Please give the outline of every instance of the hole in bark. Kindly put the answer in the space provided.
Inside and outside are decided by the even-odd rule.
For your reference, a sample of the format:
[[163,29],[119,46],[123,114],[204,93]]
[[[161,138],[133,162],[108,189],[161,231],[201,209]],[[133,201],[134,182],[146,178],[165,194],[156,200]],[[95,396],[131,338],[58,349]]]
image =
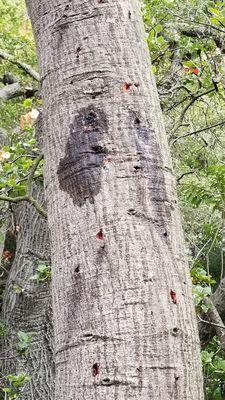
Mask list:
[[96,377],[99,373],[99,364],[98,363],[94,363],[92,367],[92,373],[93,377]]
[[104,240],[104,236],[102,228],[101,228],[99,232],[97,233],[96,238],[99,240]]
[[76,50],[77,58],[79,58],[81,50],[81,49],[80,45]]
[[79,264],[75,269],[75,272],[78,273],[79,273],[80,269],[80,268]]
[[175,381],[179,380],[179,376],[176,376],[175,379]]
[[108,150],[102,146],[98,145],[94,145],[96,146],[91,146],[91,149],[97,154],[108,154]]
[[135,165],[134,168],[136,171],[143,169],[143,167],[141,166]]
[[136,210],[131,208],[131,209],[128,210],[128,214],[130,215],[134,215],[138,212]]
[[174,329],[173,327],[173,334],[176,335],[178,334],[179,330],[176,326]]
[[128,18],[131,19],[131,11],[129,11],[128,14]]
[[141,122],[139,118],[137,117],[136,116],[134,123],[136,125],[140,125]]
[[130,89],[132,85],[132,83],[125,82],[123,85],[123,90],[124,92],[128,92]]
[[168,235],[167,231],[166,231],[163,233],[164,237],[167,237]]
[[110,383],[110,379],[109,378],[105,378],[102,380],[103,384],[109,384]]

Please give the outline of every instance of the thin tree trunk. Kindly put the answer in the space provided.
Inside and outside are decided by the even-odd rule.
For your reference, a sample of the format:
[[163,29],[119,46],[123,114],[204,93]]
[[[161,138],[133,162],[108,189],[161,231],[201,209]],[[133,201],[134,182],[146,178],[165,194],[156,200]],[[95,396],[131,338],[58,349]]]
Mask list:
[[174,187],[175,183],[154,79],[150,71],[149,58],[138,0],[67,0],[26,0],[32,20],[39,58],[44,106],[44,124],[45,180],[49,227],[52,239],[53,285],[53,303],[56,368],[56,400],[122,399],[203,400],[203,395],[198,333],[191,292],[191,287],[183,243],[183,239]]

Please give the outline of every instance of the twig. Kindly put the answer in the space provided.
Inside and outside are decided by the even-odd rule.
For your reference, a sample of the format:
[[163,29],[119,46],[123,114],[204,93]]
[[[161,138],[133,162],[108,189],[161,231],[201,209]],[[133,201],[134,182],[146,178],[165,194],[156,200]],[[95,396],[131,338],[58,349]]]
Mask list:
[[195,170],[192,170],[184,173],[180,175],[181,176],[177,178],[177,182],[179,183],[181,179],[185,176],[192,174],[196,172],[196,168]]
[[[200,98],[210,93],[215,91],[215,89],[214,87],[202,93],[198,94],[190,94],[191,99],[190,101],[185,107],[182,111],[179,118],[177,123],[175,125],[171,132],[171,138],[175,137],[173,135],[179,128],[182,124],[182,122],[186,113],[188,110],[194,103],[196,101]],[[174,143],[173,141],[172,145]]]
[[223,329],[225,329],[225,326],[223,325],[218,324],[202,319],[199,315],[198,318],[200,321],[201,322],[202,322],[209,325],[217,327]]
[[208,317],[210,321],[207,321],[198,316],[199,320],[204,323],[212,326],[215,327],[215,330],[218,337],[219,337],[222,348],[225,349],[225,327],[223,323],[223,321],[218,312],[217,309],[213,303],[210,299],[208,299],[204,302],[210,306],[210,307],[207,312],[207,317]]
[[198,130],[191,132],[185,134],[175,138],[173,142],[172,141],[171,146],[173,145],[179,140],[187,137],[190,136],[197,134],[210,129],[220,126],[225,124],[225,120],[224,120],[219,123],[214,124],[210,126],[207,126]]
[[39,203],[31,196],[28,198],[28,202],[34,206],[39,213],[40,214],[44,217],[47,218],[47,213]]
[[169,9],[167,10],[169,14],[173,15],[173,16],[178,18],[189,24],[191,23],[205,26],[218,31],[224,33],[225,33],[225,30],[219,28],[214,26],[214,25],[209,24],[194,20],[189,20],[184,18],[179,15],[172,13]]
[[8,162],[12,164],[13,163],[17,161],[22,158],[35,158],[37,157],[37,153],[36,155],[32,154],[34,155],[28,154],[23,154],[25,155],[21,155],[15,158],[14,160]]

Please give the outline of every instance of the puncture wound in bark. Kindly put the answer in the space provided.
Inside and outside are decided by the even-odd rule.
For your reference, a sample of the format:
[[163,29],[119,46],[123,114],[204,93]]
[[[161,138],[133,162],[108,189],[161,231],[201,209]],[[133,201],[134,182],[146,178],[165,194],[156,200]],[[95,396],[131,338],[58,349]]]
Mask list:
[[107,120],[105,113],[94,106],[89,106],[89,107],[81,109],[78,114],[74,117],[73,121],[70,125],[70,135],[66,146],[65,155],[60,161],[57,172],[61,190],[69,194],[75,204],[81,207],[88,199],[92,204],[94,201],[94,197],[99,193],[101,186],[101,172],[103,165],[103,161],[107,154],[107,149],[101,144],[108,129]]

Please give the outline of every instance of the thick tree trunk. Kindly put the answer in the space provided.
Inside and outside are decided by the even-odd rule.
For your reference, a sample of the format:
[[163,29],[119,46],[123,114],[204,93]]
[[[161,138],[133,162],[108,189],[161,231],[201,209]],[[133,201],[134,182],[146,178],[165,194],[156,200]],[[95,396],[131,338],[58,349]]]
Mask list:
[[[2,318],[7,328],[7,334],[5,344],[2,355],[5,360],[3,364],[3,371],[4,375],[13,374],[17,374],[23,371],[29,376],[30,380],[23,389],[21,400],[54,400],[54,374],[53,351],[52,320],[50,289],[49,283],[40,283],[38,284],[31,280],[36,271],[38,264],[49,263],[50,259],[50,244],[48,230],[46,221],[39,215],[33,206],[27,203],[17,208],[19,231],[17,238],[17,248],[14,261],[10,270],[4,294],[3,303]],[[18,339],[17,335],[19,330],[28,333],[34,333],[28,353],[24,355],[17,353]],[[43,202],[43,188],[37,186],[35,192],[36,199],[41,203]]]
[[35,34],[40,65],[44,111],[45,184],[48,207],[48,218],[52,241],[53,283],[53,303],[56,368],[56,400],[124,399],[203,400],[203,395],[198,336],[187,264],[184,255],[183,239],[174,187],[174,179],[154,79],[150,72],[149,58],[141,16],[139,1],[135,0],[67,0],[26,0]]

